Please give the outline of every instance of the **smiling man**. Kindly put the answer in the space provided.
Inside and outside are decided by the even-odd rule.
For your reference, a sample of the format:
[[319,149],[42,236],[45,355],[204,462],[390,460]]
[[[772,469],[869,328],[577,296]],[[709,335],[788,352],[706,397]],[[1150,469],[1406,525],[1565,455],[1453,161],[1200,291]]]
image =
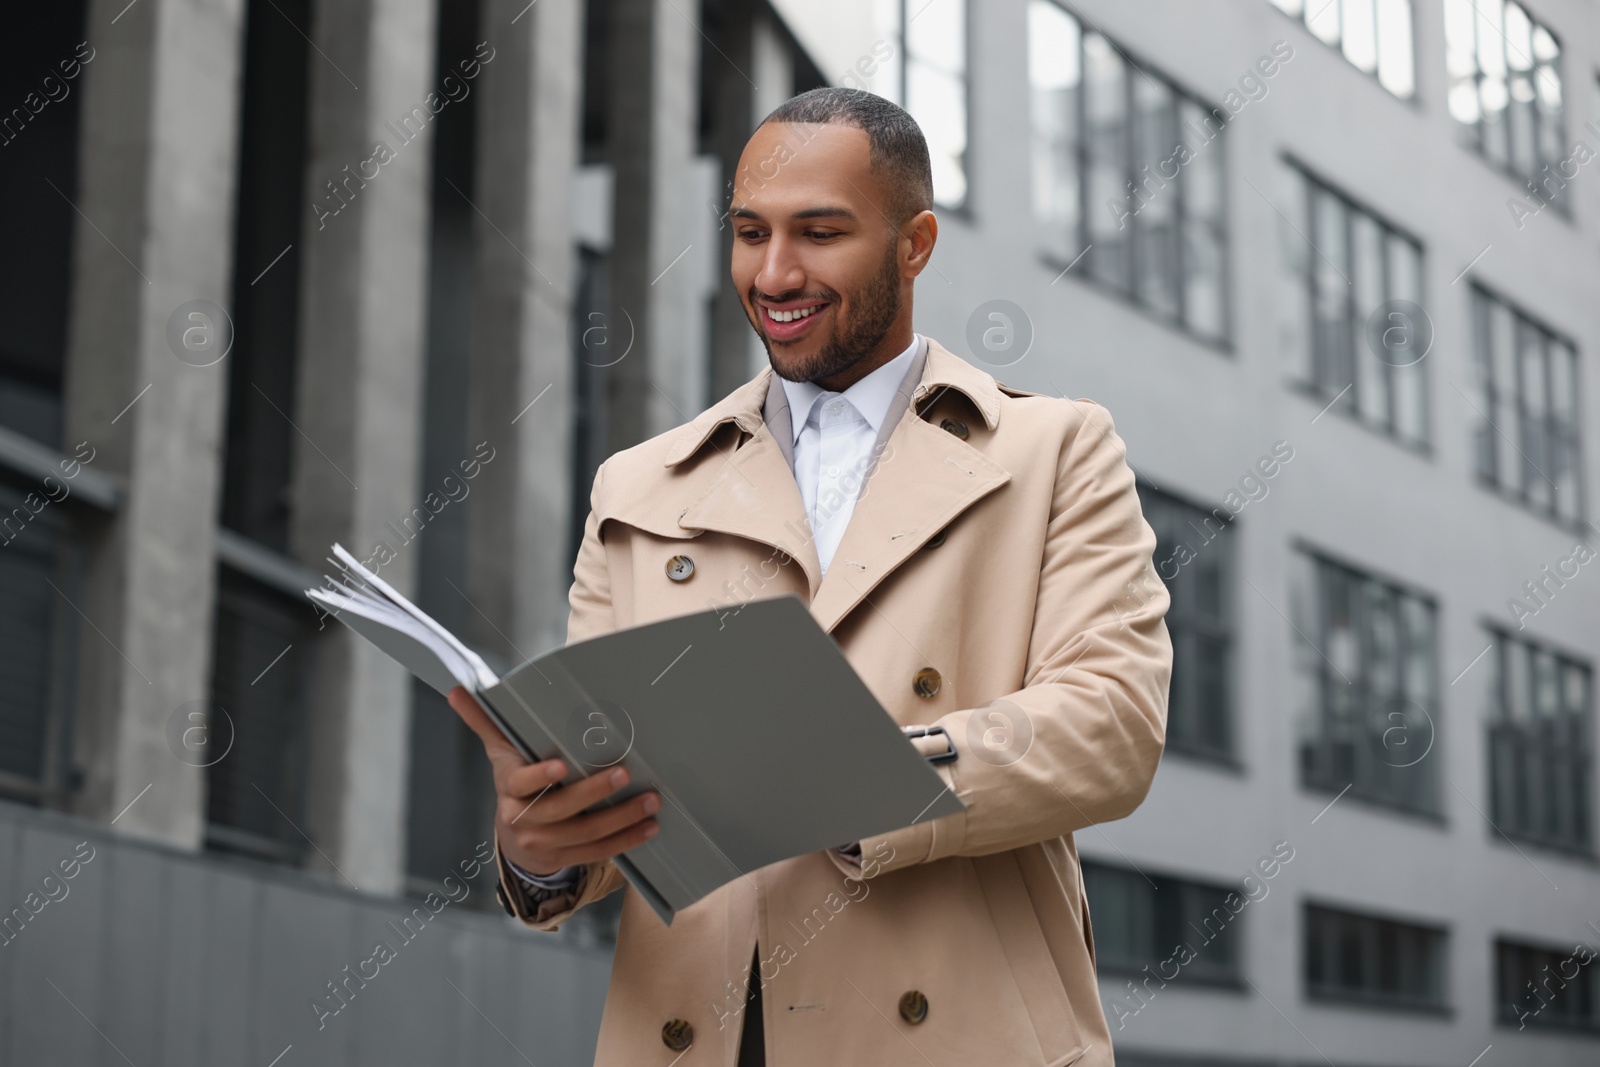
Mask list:
[[[562,762],[525,763],[459,688],[450,702],[482,738],[494,767],[502,903],[531,928],[554,930],[588,904],[623,889],[622,918],[595,1062],[600,1067],[999,1064],[1015,1067],[1113,1064],[1074,832],[1131,813],[1148,792],[1163,746],[1172,648],[1163,619],[1170,600],[1150,566],[1156,538],[1142,517],[1123,443],[1101,406],[1010,389],[912,328],[913,287],[937,244],[928,151],[919,127],[902,109],[870,93],[829,87],[794,97],[770,114],[745,146],[729,216],[736,229],[730,273],[771,366],[688,423],[609,458],[598,471],[570,597],[569,642],[652,620],[789,593],[799,596],[898,724],[944,731],[906,741],[932,757],[941,780],[966,803],[963,812],[924,822],[911,810],[902,829],[746,872],[663,925],[611,862],[654,832],[655,793],[584,814],[624,784],[601,774],[561,787]],[[811,752],[819,792],[830,784],[826,737]],[[762,693],[751,692],[749,715],[763,715]]]

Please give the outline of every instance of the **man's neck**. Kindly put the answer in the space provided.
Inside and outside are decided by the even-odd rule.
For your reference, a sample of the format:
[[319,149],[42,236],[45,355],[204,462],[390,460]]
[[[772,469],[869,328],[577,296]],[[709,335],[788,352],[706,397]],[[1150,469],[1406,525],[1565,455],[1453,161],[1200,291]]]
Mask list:
[[811,379],[816,385],[830,392],[843,392],[856,382],[886,364],[906,350],[912,343],[914,332],[908,325],[901,331],[895,331],[895,339],[887,336],[872,353],[843,370],[825,378]]

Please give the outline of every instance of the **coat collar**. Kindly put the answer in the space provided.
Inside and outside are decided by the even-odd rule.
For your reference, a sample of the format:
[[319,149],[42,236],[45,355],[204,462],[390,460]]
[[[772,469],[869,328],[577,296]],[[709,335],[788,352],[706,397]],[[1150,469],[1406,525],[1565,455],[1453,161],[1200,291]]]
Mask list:
[[[743,431],[753,434],[762,423],[762,410],[774,372],[769,364],[757,376],[683,426],[667,451],[663,466],[672,467],[679,465],[699,452],[720,426],[732,421]],[[981,416],[987,429],[992,430],[998,426],[1001,394],[992,376],[955,355],[932,338],[928,338],[929,349],[923,375],[913,396],[919,408],[926,399],[946,390],[954,390],[967,398]]]
[[[679,496],[641,481],[608,516],[671,536],[695,536],[711,530],[766,544],[798,564],[806,577],[811,613],[828,633],[917,550],[975,503],[1008,482],[1011,474],[976,446],[924,418],[921,411],[947,393],[965,398],[990,432],[998,427],[1002,395],[993,378],[932,341],[910,408],[898,416],[881,457],[862,489],[851,518],[824,579],[794,476],[761,411],[772,373],[771,367],[683,428],[683,439],[672,442],[664,466],[677,467],[710,443],[722,461],[698,464],[683,474],[687,495]],[[752,436],[725,449],[711,440],[714,430],[730,421]]]

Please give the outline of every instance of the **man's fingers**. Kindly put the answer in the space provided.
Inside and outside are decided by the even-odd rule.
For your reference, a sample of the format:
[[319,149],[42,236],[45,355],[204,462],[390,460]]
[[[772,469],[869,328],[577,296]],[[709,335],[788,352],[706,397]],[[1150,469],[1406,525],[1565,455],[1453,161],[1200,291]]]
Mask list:
[[542,764],[517,769],[506,776],[505,781],[508,788],[500,790],[508,796],[519,797],[539,796],[538,803],[521,817],[523,823],[550,823],[575,816],[626,786],[630,779],[627,771],[619,767],[603,771],[540,795],[552,781],[559,781],[559,777],[548,777],[537,770]]
[[[648,840],[657,832],[659,825],[654,819],[643,819],[605,837],[559,849],[555,854],[554,862],[558,867],[599,862],[611,858]],[[622,806],[631,813],[635,813],[631,804]]]

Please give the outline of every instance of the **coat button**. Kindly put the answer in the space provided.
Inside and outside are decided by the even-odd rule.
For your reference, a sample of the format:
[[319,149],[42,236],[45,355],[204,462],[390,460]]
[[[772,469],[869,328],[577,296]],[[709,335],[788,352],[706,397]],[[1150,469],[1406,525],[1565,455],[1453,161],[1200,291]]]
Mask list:
[[926,996],[918,990],[909,990],[900,997],[898,1008],[900,1016],[907,1022],[914,1025],[922,1023],[927,1017],[929,1005]]
[[944,418],[941,423],[941,428],[949,432],[962,439],[967,439],[969,435],[969,430],[967,426],[963,421],[952,418]]
[[937,670],[931,667],[924,667],[917,672],[913,681],[913,688],[919,697],[930,698],[937,694],[941,685],[941,675]]
[[679,554],[670,558],[665,565],[665,571],[668,577],[674,581],[680,582],[688,580],[693,574],[695,566],[691,557]]
[[938,547],[945,542],[947,534],[947,527],[939,531],[925,543],[925,547]]
[[688,1048],[693,1042],[694,1033],[692,1025],[684,1019],[672,1019],[663,1024],[661,1032],[662,1039],[666,1047],[673,1051],[680,1052]]

